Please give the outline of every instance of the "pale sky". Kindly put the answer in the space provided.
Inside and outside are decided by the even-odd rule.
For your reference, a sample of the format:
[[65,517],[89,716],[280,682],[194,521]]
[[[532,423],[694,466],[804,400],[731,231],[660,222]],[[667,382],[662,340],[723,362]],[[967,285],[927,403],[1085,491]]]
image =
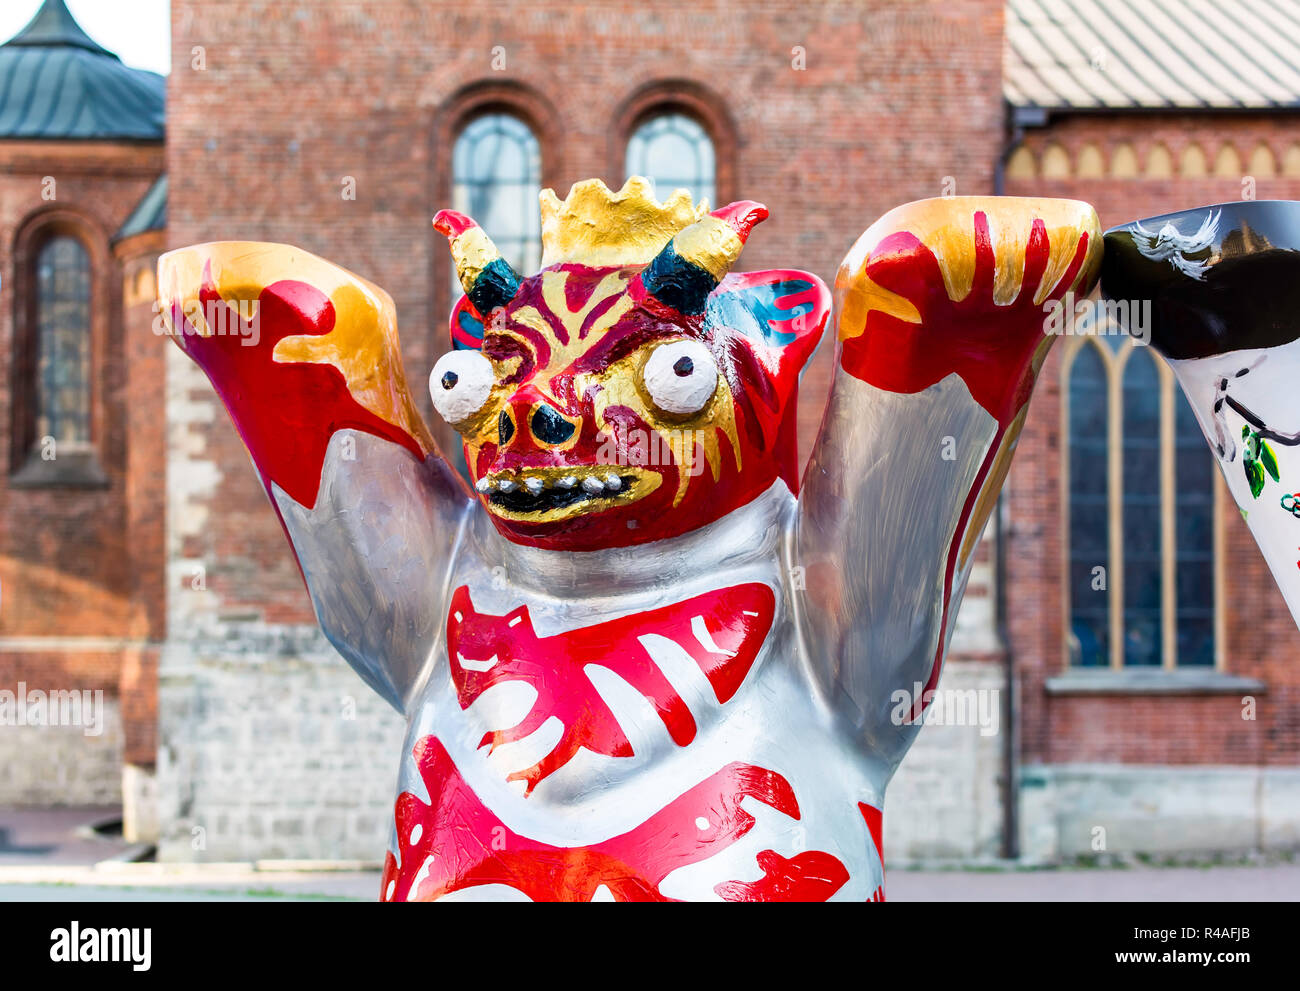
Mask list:
[[[66,0],[66,5],[86,33],[102,46],[114,52],[128,65],[167,74],[170,68],[170,0]],[[3,0],[0,4],[0,42],[6,41],[26,25],[41,6],[41,0]]]

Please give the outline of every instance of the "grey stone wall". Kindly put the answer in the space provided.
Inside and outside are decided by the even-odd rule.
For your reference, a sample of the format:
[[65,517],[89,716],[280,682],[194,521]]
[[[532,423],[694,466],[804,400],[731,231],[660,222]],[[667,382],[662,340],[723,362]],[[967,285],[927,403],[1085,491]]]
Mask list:
[[1021,771],[1021,857],[1028,862],[1054,863],[1079,857],[1150,855],[1185,857],[1273,853],[1300,849],[1300,769],[1284,767],[1198,766],[1188,767],[1085,764],[1025,766]]
[[[386,846],[403,731],[402,719],[368,690],[314,629],[237,626],[226,641],[205,645],[171,644],[163,654],[159,687],[160,741],[157,777],[161,862],[213,862],[267,859],[381,860]],[[886,852],[889,862],[990,859],[999,852],[1001,805],[998,789],[1000,733],[982,734],[978,725],[931,725],[925,726],[886,794]],[[943,691],[957,695],[968,713],[972,691],[993,692],[988,704],[996,705],[1002,674],[995,664],[951,662],[944,674]],[[934,705],[943,706],[952,695],[941,695]]]
[[[81,726],[22,726],[0,725],[0,805],[36,807],[114,805],[122,800],[122,766],[124,743],[120,706],[116,700],[103,698],[103,732],[89,737]],[[45,688],[33,682],[29,689]]]
[[999,856],[1002,830],[1002,805],[999,783],[1003,726],[1000,719],[983,732],[977,722],[982,701],[985,714],[1001,705],[1002,667],[996,663],[948,661],[941,676],[940,693],[930,707],[931,720],[923,727],[886,791],[884,821],[886,863],[890,865],[941,860],[986,861]]
[[368,689],[315,629],[231,625],[228,638],[215,644],[169,644],[160,665],[158,792],[160,862],[209,862],[290,859],[382,861],[386,849],[404,728],[402,718]]

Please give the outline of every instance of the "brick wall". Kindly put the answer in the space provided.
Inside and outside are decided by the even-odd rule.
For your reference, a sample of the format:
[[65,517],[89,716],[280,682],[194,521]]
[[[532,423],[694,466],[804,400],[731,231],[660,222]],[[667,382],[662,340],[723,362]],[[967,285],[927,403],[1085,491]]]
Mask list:
[[[123,283],[125,258],[109,241],[164,167],[161,144],[0,142],[0,274],[4,305],[0,305],[0,520],[0,688],[12,691],[21,680],[31,689],[103,691],[113,707],[114,732],[91,741],[74,731],[1,727],[5,749],[22,751],[29,775],[47,781],[43,791],[20,778],[16,769],[0,779],[0,803],[56,802],[75,804],[116,800],[121,794],[121,760],[152,766],[156,712],[151,643],[162,639],[161,587],[153,577],[162,571],[161,479],[165,454],[149,430],[161,417],[161,361],[149,333],[151,300],[134,297]],[[13,361],[20,350],[17,321],[29,292],[24,270],[39,229],[53,221],[87,241],[93,276],[93,439],[107,482],[98,488],[22,487],[12,482],[25,454],[14,444],[24,391]]]
[[[97,717],[99,726],[6,726],[0,729],[0,804],[11,806],[110,806],[121,802],[123,795],[123,766],[124,746],[122,715],[117,701],[105,697]],[[32,683],[28,689],[38,689],[38,684]]]
[[[7,467],[0,485],[0,578],[6,595],[0,611],[0,636],[122,636],[130,627],[134,607],[127,507],[128,378],[118,270],[107,243],[162,169],[160,146],[85,145],[6,143],[0,149],[0,265],[9,305],[0,306],[0,409],[5,411],[6,429],[0,431],[0,463]],[[92,319],[102,320],[105,332],[96,361],[97,448],[110,484],[97,490],[15,489],[6,483],[20,454],[13,450],[9,419],[13,413],[14,295],[23,280],[15,270],[14,243],[45,215],[68,213],[94,243],[91,251],[96,280]],[[42,199],[43,177],[54,178],[54,200]],[[161,471],[160,459],[150,469]]]
[[[1265,682],[1254,720],[1242,720],[1242,693],[1205,697],[1103,695],[1083,697],[1047,696],[1043,683],[1065,669],[1064,638],[1068,621],[1063,590],[1065,573],[1061,536],[1066,517],[1060,489],[1062,461],[1061,350],[1058,346],[1045,365],[1007,487],[1011,524],[1008,559],[1011,638],[1023,691],[1022,721],[1023,759],[1033,763],[1096,762],[1140,764],[1295,764],[1300,740],[1300,640],[1286,606],[1231,497],[1223,490],[1223,601],[1225,605],[1224,670]],[[1009,163],[1007,193],[1075,197],[1095,204],[1104,228],[1141,217],[1252,195],[1259,199],[1300,199],[1300,119],[1292,115],[1197,115],[1155,114],[1065,119],[1030,135]]]
[[[449,199],[447,117],[466,114],[479,94],[496,101],[508,90],[519,109],[541,120],[544,181],[565,194],[571,182],[593,175],[621,185],[609,163],[621,160],[622,136],[610,135],[626,104],[652,85],[670,80],[708,95],[735,128],[735,182],[720,195],[765,200],[774,212],[745,249],[743,267],[805,266],[831,280],[846,249],[876,217],[899,202],[939,193],[944,176],[954,176],[959,192],[989,192],[1000,139],[1001,4],[988,0],[935,3],[648,3],[530,3],[468,8],[454,3],[346,2],[308,5],[180,0],[173,5],[173,73],[169,81],[170,242],[177,245],[219,238],[266,239],[300,244],[382,284],[396,299],[408,371],[416,382],[446,346],[445,316],[450,304],[447,246],[428,221]],[[209,586],[228,610],[247,610],[271,621],[311,621],[301,582],[235,434],[222,413],[205,431],[204,446],[221,472],[204,529],[183,550],[208,561]],[[830,348],[805,380],[804,436],[819,423]],[[344,176],[356,178],[356,201],[341,198]],[[806,70],[792,69],[795,45],[806,49]],[[504,50],[505,70],[491,68],[496,45]],[[198,47],[206,69],[192,69]]]
[[[417,383],[447,346],[446,315],[452,302],[448,248],[429,220],[450,201],[450,150],[458,126],[477,111],[505,106],[529,120],[542,143],[542,181],[564,195],[572,182],[595,175],[619,187],[624,145],[632,123],[659,96],[689,105],[715,125],[721,199],[757,198],[774,211],[746,247],[742,268],[804,267],[831,282],[842,255],[870,223],[899,202],[943,193],[947,176],[961,193],[991,192],[1002,124],[1000,97],[1002,6],[997,0],[877,3],[700,2],[647,4],[542,2],[471,7],[449,2],[223,3],[173,0],[173,66],[168,95],[169,245],[233,238],[292,242],[349,268],[387,288],[396,302],[408,374]],[[365,691],[341,664],[302,646],[313,620],[303,583],[240,442],[201,374],[175,351],[167,357],[168,491],[168,644],[161,661],[160,774],[164,859],[341,855],[340,850],[378,851],[370,819],[389,815],[399,743],[357,747],[334,713],[337,697]],[[832,350],[829,340],[805,378],[800,420],[805,453],[820,421]],[[301,685],[308,701],[292,713],[262,711],[280,685]],[[308,807],[311,795],[353,796],[355,820]],[[991,644],[987,624],[965,622],[957,639],[983,650]],[[376,717],[364,740],[386,740],[396,717]],[[995,768],[983,760],[976,789],[987,795]],[[204,827],[207,849],[192,850],[188,830]],[[342,198],[344,177],[355,179],[356,200]],[[416,398],[435,427],[424,389]],[[251,717],[266,733],[238,729]],[[987,846],[974,829],[962,843]],[[970,595],[989,601],[978,580]]]

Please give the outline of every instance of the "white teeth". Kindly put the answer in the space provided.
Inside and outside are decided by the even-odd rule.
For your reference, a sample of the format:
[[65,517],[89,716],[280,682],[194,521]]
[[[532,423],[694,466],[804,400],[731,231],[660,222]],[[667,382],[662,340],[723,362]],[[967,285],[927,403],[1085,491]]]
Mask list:
[[593,495],[599,494],[604,491],[604,483],[599,479],[593,476],[583,479],[582,486],[585,491]]
[[558,480],[557,485],[565,489],[571,489],[578,484],[578,480],[575,476],[569,475]]
[[622,488],[622,482],[620,477],[614,473],[609,473],[604,479],[606,487],[610,490],[617,492]]
[[540,478],[530,477],[525,479],[523,484],[530,494],[537,495],[544,489],[544,483]]
[[488,477],[483,477],[478,480],[475,487],[481,493],[485,493],[490,491],[495,487],[493,482]]
[[498,490],[502,492],[509,493],[515,491],[518,487],[517,483],[509,479],[501,479],[497,484]]

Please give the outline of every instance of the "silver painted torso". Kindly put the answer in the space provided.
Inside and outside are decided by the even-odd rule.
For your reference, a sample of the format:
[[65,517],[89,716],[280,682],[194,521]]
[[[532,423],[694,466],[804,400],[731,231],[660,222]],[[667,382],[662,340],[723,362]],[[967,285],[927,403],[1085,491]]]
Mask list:
[[[856,802],[880,807],[887,771],[850,745],[808,682],[787,564],[796,502],[780,482],[759,499],[714,525],[656,546],[653,555],[638,547],[575,554],[520,547],[504,541],[480,513],[463,542],[451,574],[450,587],[469,586],[478,610],[500,615],[527,604],[538,636],[547,636],[684,601],[702,593],[745,582],[763,582],[775,592],[776,608],[771,630],[736,696],[720,705],[701,671],[683,663],[666,672],[694,715],[698,733],[687,746],[678,746],[646,700],[612,676],[592,679],[633,744],[633,757],[607,757],[584,750],[525,796],[523,783],[506,777],[538,760],[556,739],[544,726],[525,739],[489,750],[478,746],[485,733],[514,725],[528,709],[534,694],[520,681],[494,686],[463,712],[450,676],[446,638],[439,638],[427,679],[412,710],[405,752],[426,736],[436,734],[477,796],[512,830],[560,847],[591,845],[633,829],[692,787],[730,763],[740,761],[778,772],[792,785],[801,812],[798,821],[750,798],[745,806],[758,820],[750,834],[712,858],[670,874],[659,888],[666,897],[718,900],[712,888],[721,881],[757,879],[756,853],[770,848],[785,858],[811,848],[833,854],[847,867],[851,879],[834,897],[863,901],[883,882],[882,868]],[[430,800],[410,758],[403,761],[399,789]],[[500,885],[457,892],[453,897],[507,897]]]
[[[786,859],[804,851],[823,851],[841,861],[850,876],[833,899],[868,900],[883,885],[883,866],[859,804],[883,811],[884,789],[920,725],[898,722],[893,694],[931,676],[939,646],[950,638],[970,561],[954,575],[950,610],[943,621],[943,561],[963,533],[957,517],[977,467],[986,459],[995,424],[954,375],[914,396],[895,395],[856,381],[840,381],[800,501],[779,480],[754,501],[708,526],[666,541],[588,552],[558,552],[517,545],[501,537],[478,502],[454,498],[450,470],[434,456],[420,465],[395,446],[360,432],[340,431],[331,441],[316,507],[308,510],[273,490],[303,568],[322,628],[363,678],[408,717],[408,727],[397,791],[433,803],[411,755],[419,741],[436,736],[477,798],[512,832],[559,847],[587,846],[625,833],[728,764],[743,762],[779,773],[795,792],[798,820],[745,797],[755,827],[737,843],[667,876],[658,889],[666,897],[717,900],[716,883],[760,879],[756,853],[770,849]],[[524,783],[506,778],[545,754],[555,735],[545,724],[518,742],[482,748],[483,734],[515,725],[530,708],[530,687],[516,681],[495,685],[462,710],[448,655],[445,626],[453,590],[465,585],[479,614],[501,616],[526,605],[537,636],[549,636],[640,613],[748,581],[765,583],[775,595],[774,622],[737,694],[720,705],[699,670],[661,668],[690,707],[698,732],[685,747],[674,742],[646,700],[610,672],[589,677],[633,745],[633,757],[607,757],[584,750],[525,795]],[[934,437],[954,436],[957,459],[917,458],[913,447],[899,444],[892,425],[918,413],[933,425]],[[454,898],[522,898],[522,894],[495,883],[452,892]],[[334,576],[370,575],[367,587]],[[395,828],[390,852],[401,854]]]

